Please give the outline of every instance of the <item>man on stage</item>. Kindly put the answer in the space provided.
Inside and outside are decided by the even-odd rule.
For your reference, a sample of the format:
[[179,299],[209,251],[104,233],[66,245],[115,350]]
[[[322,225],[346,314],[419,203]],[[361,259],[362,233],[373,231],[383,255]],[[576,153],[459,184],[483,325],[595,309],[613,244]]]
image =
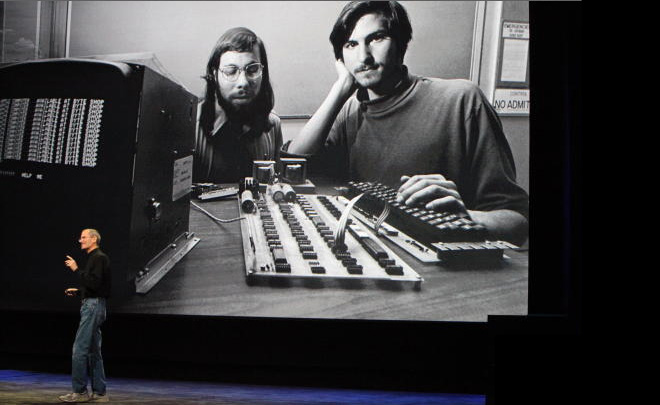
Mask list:
[[[106,318],[106,299],[110,296],[111,282],[110,262],[108,256],[99,249],[101,235],[94,229],[84,229],[81,233],[79,241],[82,250],[86,252],[86,263],[81,268],[72,257],[66,255],[65,265],[72,271],[79,275],[81,288],[69,288],[64,291],[67,296],[75,296],[79,295],[82,299],[80,313],[80,321],[73,346],[72,355],[72,384],[73,392],[59,397],[62,402],[107,402],[105,375],[101,350],[102,337],[100,328]],[[87,380],[91,380],[92,396],[87,391]]]

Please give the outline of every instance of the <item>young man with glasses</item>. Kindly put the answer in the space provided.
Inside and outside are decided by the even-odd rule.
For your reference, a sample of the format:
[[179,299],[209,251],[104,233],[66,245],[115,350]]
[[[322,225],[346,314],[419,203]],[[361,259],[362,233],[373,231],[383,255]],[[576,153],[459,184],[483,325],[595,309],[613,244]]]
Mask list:
[[239,27],[230,29],[221,36],[214,47],[209,58],[206,69],[206,92],[199,109],[199,119],[196,139],[193,178],[195,182],[229,183],[252,175],[252,161],[257,160],[279,160],[282,138],[280,118],[271,111],[275,102],[269,76],[268,62],[264,42],[247,28]]
[[525,191],[516,184],[513,157],[496,113],[477,86],[466,80],[431,79],[410,74],[403,61],[408,44],[412,37],[412,29],[406,10],[396,1],[356,1],[345,5],[329,37],[334,49],[338,77],[325,100],[297,137],[284,149],[293,156],[309,156],[322,150],[347,159],[347,175],[351,180],[380,182],[399,189],[398,200],[408,205],[441,211],[456,210],[468,211],[473,219],[487,227],[492,238],[522,244],[527,238],[528,197]]

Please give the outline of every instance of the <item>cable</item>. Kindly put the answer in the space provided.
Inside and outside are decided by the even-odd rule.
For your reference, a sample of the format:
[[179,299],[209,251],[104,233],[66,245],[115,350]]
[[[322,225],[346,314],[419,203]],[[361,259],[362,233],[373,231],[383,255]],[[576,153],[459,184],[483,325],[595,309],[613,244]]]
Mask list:
[[234,222],[240,220],[245,219],[245,217],[240,217],[229,219],[224,219],[218,218],[214,216],[210,213],[198,205],[191,201],[190,200],[190,204],[208,216],[213,220],[217,222],[223,223],[227,223]]
[[355,203],[365,194],[363,193],[351,199],[346,206],[339,220],[337,228],[334,233],[335,243],[335,249],[345,249],[344,239],[345,237],[345,231],[348,221],[350,213]]
[[379,229],[390,213],[390,206],[389,204],[385,204],[384,209],[380,215],[375,223],[375,225],[374,229],[377,235],[379,235]]

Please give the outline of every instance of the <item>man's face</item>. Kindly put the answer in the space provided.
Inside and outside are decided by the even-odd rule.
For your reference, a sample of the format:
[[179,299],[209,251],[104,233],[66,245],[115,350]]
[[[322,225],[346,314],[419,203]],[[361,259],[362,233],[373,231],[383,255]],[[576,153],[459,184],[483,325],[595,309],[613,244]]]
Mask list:
[[[255,78],[250,78],[253,74],[253,70],[260,61],[259,49],[255,46],[251,52],[245,52],[227,51],[221,56],[217,73],[217,81],[221,96],[225,102],[237,110],[241,110],[250,105],[258,95],[261,87],[262,79],[261,75]],[[224,74],[222,70],[236,76],[233,81]],[[245,70],[247,66],[248,71]]]
[[85,250],[86,251],[92,247],[93,247],[96,242],[96,239],[90,236],[88,230],[83,230],[80,235],[79,242],[81,246],[81,250]]
[[346,67],[360,86],[374,90],[384,86],[396,77],[395,73],[400,71],[401,63],[396,43],[388,34],[384,18],[377,14],[366,14],[358,20],[351,34],[343,47],[343,59]]

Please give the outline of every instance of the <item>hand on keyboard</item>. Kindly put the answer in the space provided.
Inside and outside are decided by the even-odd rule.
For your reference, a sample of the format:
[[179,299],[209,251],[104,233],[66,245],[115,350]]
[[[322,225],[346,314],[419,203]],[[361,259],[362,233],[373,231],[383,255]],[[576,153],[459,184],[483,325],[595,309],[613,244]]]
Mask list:
[[428,210],[438,211],[467,212],[466,208],[454,182],[446,179],[445,177],[439,174],[429,174],[425,175],[402,176],[401,179],[402,184],[398,190],[397,201],[411,207],[423,207]]

